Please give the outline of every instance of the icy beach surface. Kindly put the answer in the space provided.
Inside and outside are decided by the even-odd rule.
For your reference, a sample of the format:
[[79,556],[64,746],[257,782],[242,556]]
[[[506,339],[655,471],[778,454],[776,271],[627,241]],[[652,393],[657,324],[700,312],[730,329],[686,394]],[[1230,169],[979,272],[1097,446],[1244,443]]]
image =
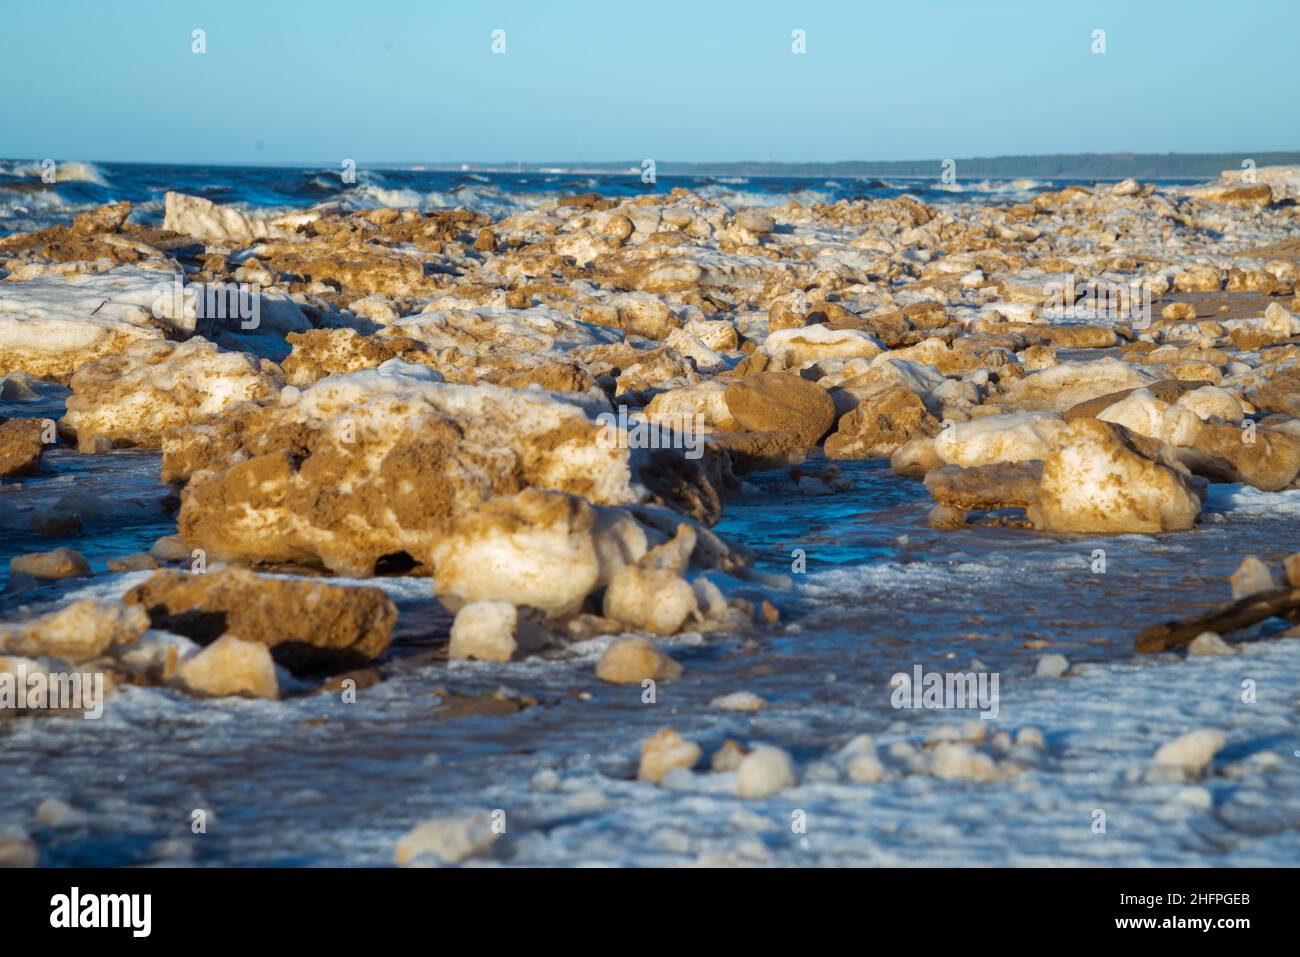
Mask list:
[[[1157,184],[962,183],[695,177],[654,187],[618,174],[365,171],[344,190],[335,171],[66,164],[47,190],[36,166],[0,161],[0,677],[30,665],[102,668],[117,685],[98,719],[0,711],[0,857],[58,865],[1127,865],[1240,866],[1300,863],[1300,733],[1297,728],[1300,467],[1300,270],[1294,236],[1300,170],[1188,189]],[[183,274],[192,285],[258,288],[261,324],[159,303],[155,293]],[[1134,637],[1151,626],[1216,610],[1230,628],[1137,656]],[[645,418],[682,415],[699,443],[631,443]],[[1154,287],[1155,308],[1095,315],[1090,295]],[[973,698],[928,700],[927,677],[970,677]],[[1232,599],[1281,603],[1243,626],[1222,617]]]
[[[270,703],[228,699],[199,702],[170,690],[127,688],[111,699],[102,720],[51,718],[10,723],[1,760],[8,782],[0,823],[21,826],[39,841],[47,864],[147,864],[388,865],[399,836],[424,819],[504,810],[507,832],[478,863],[550,865],[1285,865],[1300,857],[1300,737],[1294,719],[1300,640],[1247,641],[1237,657],[1131,659],[1134,626],[1226,597],[1225,577],[1242,550],[1280,558],[1295,539],[1294,495],[1221,487],[1202,528],[1182,536],[1109,539],[1107,573],[1090,571],[1093,539],[1047,539],[1019,530],[948,535],[929,529],[908,483],[877,462],[847,467],[852,489],[836,496],[786,498],[760,484],[733,504],[720,530],[754,547],[767,570],[790,574],[789,624],[757,637],[712,640],[686,633],[663,644],[687,671],[645,704],[640,686],[609,686],[589,677],[610,637],[568,647],[564,653],[505,665],[402,659],[390,680],[358,692],[352,704],[330,691]],[[641,742],[666,725],[703,747],[705,761],[726,742],[777,745],[793,756],[801,781],[771,798],[737,801],[734,772],[676,772],[659,785],[635,780]],[[934,671],[994,670],[1001,679],[1000,713],[900,710],[891,705],[890,675],[919,663]],[[1005,732],[1014,740],[1040,731],[1043,747],[1013,746],[1024,770],[1001,781],[945,780],[913,770],[909,762],[948,739]],[[1228,741],[1204,776],[1164,781],[1154,771],[1159,745],[1205,726],[1223,730]],[[154,488],[140,452],[95,457],[118,501],[147,501]],[[425,579],[377,579],[413,623],[440,616]],[[880,782],[853,781],[840,749],[861,734],[871,735],[885,771]],[[117,595],[149,576],[141,571],[66,587],[56,601]],[[106,553],[142,546],[159,531],[147,517],[138,528],[119,527],[100,542]],[[757,694],[766,704],[757,712],[721,710],[713,701],[736,690]],[[1071,663],[1065,677],[1035,673],[1048,639]],[[27,481],[23,502],[47,502],[61,484],[54,475]],[[48,823],[35,813],[47,798],[66,800],[77,814]],[[791,552],[806,551],[807,573],[790,575]],[[207,812],[207,833],[190,830],[195,809]],[[1255,683],[1254,701],[1243,702],[1243,682]]]

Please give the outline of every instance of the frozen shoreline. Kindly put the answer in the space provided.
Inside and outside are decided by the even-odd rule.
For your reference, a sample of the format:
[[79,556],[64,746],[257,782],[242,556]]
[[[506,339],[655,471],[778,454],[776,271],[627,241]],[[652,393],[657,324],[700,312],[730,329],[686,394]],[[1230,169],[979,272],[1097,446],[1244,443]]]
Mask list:
[[[1088,666],[1075,677],[1004,680],[998,730],[1038,728],[1048,747],[1037,766],[995,783],[953,782],[895,771],[881,784],[807,781],[766,800],[736,801],[733,773],[677,772],[661,786],[633,779],[640,740],[666,723],[713,751],[726,737],[787,747],[804,775],[859,732],[873,731],[882,751],[899,739],[914,742],[974,713],[880,712],[866,718],[847,705],[774,704],[753,716],[672,704],[690,677],[649,707],[635,702],[634,692],[597,691],[592,701],[559,700],[571,677],[525,662],[494,676],[507,682],[532,672],[557,698],[514,715],[427,721],[437,671],[386,682],[349,707],[324,694],[274,703],[229,700],[196,707],[176,693],[132,688],[112,701],[106,718],[73,737],[64,719],[28,722],[8,737],[5,764],[26,761],[27,771],[13,770],[2,823],[24,826],[39,840],[49,864],[195,863],[218,864],[387,865],[400,834],[424,818],[499,808],[507,814],[507,836],[480,865],[766,865],[1255,866],[1292,864],[1300,853],[1300,738],[1293,721],[1293,690],[1300,675],[1300,641],[1288,639],[1246,646],[1240,656]],[[1150,781],[1154,749],[1182,733],[1211,725],[1227,732],[1228,742],[1204,780]],[[86,822],[52,826],[35,820],[35,807],[50,796],[70,797]],[[207,835],[191,836],[187,827],[191,807],[208,809],[212,823]],[[1238,700],[1246,677],[1258,683],[1256,704]],[[806,813],[806,834],[791,833],[791,813]],[[1092,831],[1097,809],[1106,811],[1106,833]]]
[[[860,559],[854,542],[840,543],[849,562],[810,571],[786,597],[796,611],[788,625],[748,650],[751,639],[707,639],[688,633],[661,642],[687,669],[682,679],[659,685],[657,704],[642,704],[640,686],[607,686],[589,677],[610,637],[569,646],[564,655],[503,664],[411,664],[345,705],[337,693],[314,693],[277,702],[194,700],[170,690],[127,688],[110,698],[99,722],[44,718],[8,723],[1,765],[10,780],[0,826],[18,826],[38,840],[44,864],[223,864],[388,865],[397,839],[420,820],[482,810],[506,810],[508,831],[478,865],[1040,865],[1227,866],[1286,865],[1300,857],[1300,737],[1293,720],[1300,640],[1247,641],[1232,658],[1133,657],[1122,641],[1077,655],[1068,634],[1042,651],[982,639],[871,646],[865,657],[852,651],[850,597],[863,589],[893,595],[923,619],[956,590],[979,604],[1022,565],[1065,581],[1077,572],[1068,557],[1089,543],[1039,541],[1035,560],[1022,562],[1017,546],[936,565]],[[1001,672],[1000,713],[987,732],[1038,728],[1047,746],[1019,775],[989,783],[938,780],[888,756],[891,745],[979,722],[976,711],[893,711],[886,676],[914,660],[932,669],[966,670],[978,656]],[[746,746],[773,743],[793,753],[802,783],[769,799],[740,801],[734,795],[735,774],[708,771],[709,757],[729,737]],[[1205,781],[1148,781],[1156,747],[1200,726],[1222,728],[1229,740]],[[635,780],[640,743],[666,725],[701,745],[705,755],[695,773],[676,772],[661,785]],[[1214,500],[1225,520],[1189,534],[1218,537],[1248,528],[1265,505],[1275,512],[1291,493],[1265,495],[1226,488]],[[847,780],[835,752],[860,732],[873,735],[888,771],[884,782],[864,785]],[[814,510],[767,516],[774,499],[763,493],[739,500],[732,518],[767,558],[765,520],[786,527]],[[538,702],[513,714],[440,717],[442,690]],[[868,470],[840,508],[877,500],[882,542],[908,532]],[[406,610],[431,603],[427,579],[374,579]],[[115,597],[149,575],[117,575],[71,590],[62,600]],[[739,689],[756,691],[770,703],[755,714],[716,710],[710,700]],[[1065,649],[1079,674],[1047,679],[1032,673],[1039,654]],[[35,809],[50,796],[70,802],[76,817],[57,826],[39,820]],[[1135,536],[1132,555],[1150,568],[1159,543]],[[210,812],[209,833],[191,835],[188,816],[198,807]],[[1238,700],[1243,677],[1259,686],[1255,705]],[[1272,769],[1250,762],[1261,750],[1279,755]],[[791,833],[791,813],[805,812],[806,833]],[[1107,812],[1106,834],[1091,831],[1096,809]],[[990,627],[1006,627],[1019,613],[1013,604]],[[839,781],[817,781],[836,765]],[[1146,599],[1151,621],[1165,613]]]

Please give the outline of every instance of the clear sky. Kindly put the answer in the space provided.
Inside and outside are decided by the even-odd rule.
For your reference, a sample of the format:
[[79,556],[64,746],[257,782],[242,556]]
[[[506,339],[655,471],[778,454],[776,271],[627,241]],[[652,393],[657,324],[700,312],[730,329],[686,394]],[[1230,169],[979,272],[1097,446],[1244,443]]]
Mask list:
[[[1067,152],[1219,152],[1300,148],[1299,0],[797,0],[601,0],[0,0],[0,157],[208,163],[525,161],[634,160],[888,160]],[[206,30],[206,54],[191,52],[194,29]],[[807,53],[793,54],[791,33],[805,30]],[[493,30],[505,30],[505,54],[492,53]],[[1092,53],[1096,29],[1105,30],[1105,54]]]

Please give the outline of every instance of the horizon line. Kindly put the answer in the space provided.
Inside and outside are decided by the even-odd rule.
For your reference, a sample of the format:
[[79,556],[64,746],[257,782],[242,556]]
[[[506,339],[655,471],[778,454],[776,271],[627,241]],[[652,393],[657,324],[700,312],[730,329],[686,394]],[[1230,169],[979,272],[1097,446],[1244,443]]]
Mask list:
[[[947,162],[962,163],[1052,159],[1059,158],[1128,160],[1182,158],[1186,159],[1243,158],[1289,156],[1300,160],[1300,148],[1288,149],[1145,153],[1128,151],[1021,153],[959,157],[929,157],[899,160],[857,159],[822,160],[802,159],[654,160],[656,167],[745,166],[771,167],[868,165],[889,166],[912,166]],[[619,159],[546,160],[475,160],[465,159],[443,160],[392,160],[358,161],[357,166],[420,167],[482,167],[490,169],[505,169],[509,167],[544,168],[567,170],[600,167],[602,171],[639,170],[644,160]],[[130,160],[99,158],[86,159],[71,156],[57,161],[149,166],[292,168],[339,165],[344,161],[335,159],[256,161],[206,161],[196,160],[176,161]],[[44,157],[9,156],[3,159],[15,162],[40,162]]]

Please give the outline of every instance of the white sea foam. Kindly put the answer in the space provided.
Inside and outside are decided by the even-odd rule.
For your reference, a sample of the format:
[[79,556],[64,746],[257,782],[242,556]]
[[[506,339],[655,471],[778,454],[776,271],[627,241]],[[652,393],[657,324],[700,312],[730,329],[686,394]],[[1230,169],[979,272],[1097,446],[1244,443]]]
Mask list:
[[936,182],[929,184],[929,188],[952,193],[1007,194],[1025,194],[1048,185],[1034,179],[994,180],[977,180],[961,181],[950,183]]
[[420,208],[425,205],[426,196],[415,190],[404,188],[390,188],[368,185],[362,185],[351,194],[365,203],[369,203],[379,207],[404,208]]
[[53,189],[29,191],[12,191],[0,186],[0,212],[19,215],[36,211],[51,210],[60,210],[76,207],[69,203]]
[[769,193],[751,190],[738,190],[716,183],[699,187],[696,191],[701,197],[718,202],[732,209],[754,207],[773,207],[788,204],[792,199],[804,205],[833,202],[832,191],[825,190],[807,189],[789,193]]
[[[104,186],[108,185],[104,173],[93,163],[82,161],[70,161],[60,162],[56,161],[56,182],[86,182]],[[30,162],[8,163],[0,162],[0,173],[27,179],[40,179],[43,172],[42,161]]]
[[351,209],[397,208],[428,212],[433,210],[463,208],[500,218],[560,198],[561,192],[510,192],[487,185],[465,185],[453,189],[424,192],[408,187],[381,186],[362,182],[359,186],[345,188],[334,197]]
[[1205,504],[1207,509],[1240,516],[1265,514],[1291,517],[1300,515],[1300,489],[1271,492],[1266,492],[1238,483],[1227,483],[1210,485],[1208,499]]

